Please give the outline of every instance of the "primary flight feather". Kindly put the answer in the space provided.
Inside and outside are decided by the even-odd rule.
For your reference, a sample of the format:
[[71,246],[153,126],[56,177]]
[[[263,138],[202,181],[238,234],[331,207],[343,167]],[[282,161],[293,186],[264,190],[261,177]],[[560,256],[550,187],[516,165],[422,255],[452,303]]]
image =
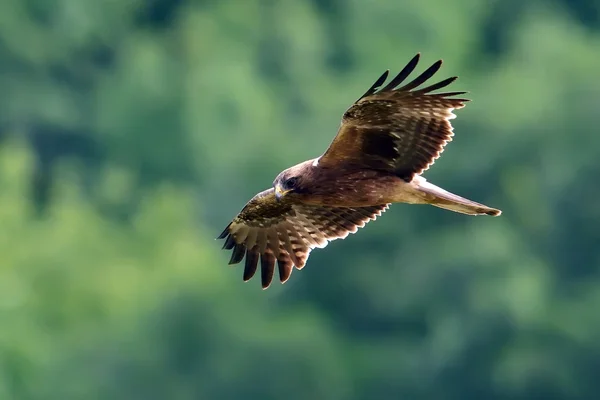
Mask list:
[[260,263],[261,284],[265,290],[272,282],[276,264],[282,284],[288,280],[294,268],[303,269],[312,249],[325,247],[329,241],[344,238],[380,215],[393,203],[428,204],[464,214],[499,216],[501,211],[453,194],[426,181],[421,174],[430,167],[443,151],[446,144],[452,140],[453,130],[450,120],[454,118],[453,110],[463,108],[468,99],[457,97],[467,92],[431,93],[452,83],[458,77],[452,77],[423,88],[419,88],[440,69],[442,61],[438,61],[409,83],[400,86],[417,66],[420,56],[418,53],[387,85],[380,89],[388,77],[388,70],[344,113],[339,130],[329,147],[320,157],[306,161],[281,172],[273,182],[273,187],[254,196],[218,237],[225,240],[223,248],[232,251],[230,264],[240,263],[245,257],[243,278],[246,282],[256,274]]

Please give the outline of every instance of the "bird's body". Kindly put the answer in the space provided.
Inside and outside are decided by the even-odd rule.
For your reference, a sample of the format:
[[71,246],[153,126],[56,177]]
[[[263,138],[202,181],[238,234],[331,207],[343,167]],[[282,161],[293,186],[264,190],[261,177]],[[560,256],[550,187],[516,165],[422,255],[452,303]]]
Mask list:
[[[451,206],[448,202],[462,201],[460,204],[455,204],[454,211],[476,216],[480,214],[494,215],[499,214],[497,210],[450,193],[430,183],[421,176],[415,176],[408,182],[394,174],[382,171],[358,168],[351,165],[338,169],[334,169],[318,166],[318,158],[303,162],[289,169],[292,173],[297,170],[302,170],[304,174],[305,186],[312,188],[308,193],[294,192],[287,195],[287,201],[298,202],[309,205],[320,205],[346,207],[363,207],[384,204],[398,203],[417,204],[429,204],[444,208]],[[321,182],[334,182],[334,185],[322,185]]]
[[321,166],[316,163],[317,158],[299,164],[287,170],[293,175],[297,171],[303,171],[303,186],[310,189],[291,192],[286,196],[288,201],[298,201],[304,204],[338,206],[350,206],[357,207],[388,203],[397,191],[396,188],[400,185],[406,185],[404,181],[392,174],[374,170],[366,170],[349,165],[336,169]]
[[442,64],[440,60],[411,82],[400,88],[395,88],[414,70],[419,58],[418,54],[387,86],[377,91],[387,77],[387,70],[365,94],[344,113],[338,133],[325,153],[317,158],[305,161],[281,172],[273,183],[273,188],[263,191],[250,200],[236,218],[230,223],[219,237],[226,240],[223,248],[233,250],[230,264],[239,263],[245,256],[244,280],[249,280],[256,273],[260,260],[262,285],[265,289],[271,284],[277,262],[281,282],[286,282],[295,266],[300,269],[304,266],[311,250],[316,247],[325,247],[329,241],[345,237],[381,214],[393,203],[428,204],[468,215],[500,215],[501,211],[456,195],[428,182],[421,175],[439,156],[454,134],[449,120],[455,117],[452,111],[463,107],[467,99],[453,98],[465,92],[431,94],[435,90],[446,86],[457,78],[449,78],[423,89],[414,90],[434,74]]

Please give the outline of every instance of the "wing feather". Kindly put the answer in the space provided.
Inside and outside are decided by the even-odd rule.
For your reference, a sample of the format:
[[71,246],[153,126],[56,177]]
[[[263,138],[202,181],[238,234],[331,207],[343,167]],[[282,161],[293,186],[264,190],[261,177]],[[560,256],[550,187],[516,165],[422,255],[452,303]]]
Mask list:
[[231,235],[227,235],[229,236],[226,236],[226,239],[222,248],[228,250],[233,249],[236,243],[232,236]]
[[381,170],[392,173],[408,181],[427,170],[441,154],[454,135],[452,126],[449,121],[455,117],[453,110],[463,108],[468,99],[453,97],[467,93],[459,91],[443,93],[430,93],[448,86],[458,78],[450,77],[422,88],[418,88],[435,75],[441,67],[442,61],[437,61],[414,79],[403,86],[399,87],[414,70],[420,58],[418,53],[383,89],[377,90],[384,82],[388,75],[382,75],[369,90],[344,113],[339,131],[327,150],[318,160],[317,164],[324,167],[338,167],[343,164],[350,164],[360,167]]
[[229,263],[230,265],[233,264],[239,263],[244,257],[245,253],[245,246],[239,243],[236,243],[233,249],[233,250]]
[[267,288],[271,284],[274,274],[274,270],[276,259],[271,247],[264,252],[260,254],[261,262],[261,283],[263,288]]
[[403,82],[413,71],[417,65],[420,57],[420,53],[417,53],[401,71],[381,90],[386,91],[392,90]]
[[294,204],[285,200],[278,202],[275,199],[273,188],[257,194],[242,210],[218,238],[225,240],[225,249],[232,250],[230,263],[240,263],[245,256],[243,280],[248,281],[256,274],[260,260],[261,284],[264,289],[269,287],[273,279],[276,262],[280,280],[283,284],[289,279],[294,267],[300,269],[304,267],[312,249],[325,247],[330,241],[347,237],[349,233],[354,233],[370,221],[375,219],[388,208],[388,204],[366,207],[335,207]]
[[277,262],[278,264],[278,269],[281,283],[285,283],[291,275],[294,265],[289,254],[280,253],[280,257]]
[[246,253],[246,257],[243,276],[243,280],[246,281],[250,280],[255,274],[257,270],[259,259],[259,254],[257,251],[249,250],[247,249]]
[[389,70],[386,70],[376,81],[360,98],[359,100],[363,98],[371,95],[376,92],[385,81],[387,78],[389,74]]
[[438,60],[431,66],[411,82],[402,87],[397,89],[400,92],[407,92],[421,85],[435,74],[440,68],[442,64],[442,60]]

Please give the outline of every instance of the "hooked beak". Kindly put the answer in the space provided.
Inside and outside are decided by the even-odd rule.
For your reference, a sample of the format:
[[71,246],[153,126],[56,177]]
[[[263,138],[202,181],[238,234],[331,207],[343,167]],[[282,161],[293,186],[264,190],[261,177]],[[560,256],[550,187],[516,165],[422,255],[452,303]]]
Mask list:
[[275,191],[275,197],[277,201],[279,201],[290,191],[288,190],[283,190],[279,184],[277,184],[274,189]]

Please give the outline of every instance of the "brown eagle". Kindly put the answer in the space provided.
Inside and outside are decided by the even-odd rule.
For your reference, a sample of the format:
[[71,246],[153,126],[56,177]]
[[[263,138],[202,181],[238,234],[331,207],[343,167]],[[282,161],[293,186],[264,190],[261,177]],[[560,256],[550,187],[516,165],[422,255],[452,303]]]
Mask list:
[[500,215],[501,211],[453,194],[426,181],[421,175],[437,159],[453,136],[453,129],[449,121],[455,117],[453,110],[463,108],[468,99],[455,98],[467,92],[431,93],[452,83],[458,77],[451,77],[423,88],[418,88],[441,68],[442,60],[438,61],[409,83],[400,86],[417,65],[421,54],[417,54],[387,85],[379,89],[387,79],[389,71],[385,71],[366,93],[357,100],[343,115],[339,130],[329,147],[320,157],[306,161],[285,170],[276,177],[271,188],[254,196],[217,239],[225,239],[223,249],[233,250],[229,264],[238,264],[245,257],[243,278],[246,282],[255,275],[260,260],[262,288],[267,289],[272,281],[276,262],[282,284],[288,280],[294,268],[304,268],[312,248],[323,248],[332,240],[344,238],[380,215],[393,203],[429,204],[449,210],[470,215]]

